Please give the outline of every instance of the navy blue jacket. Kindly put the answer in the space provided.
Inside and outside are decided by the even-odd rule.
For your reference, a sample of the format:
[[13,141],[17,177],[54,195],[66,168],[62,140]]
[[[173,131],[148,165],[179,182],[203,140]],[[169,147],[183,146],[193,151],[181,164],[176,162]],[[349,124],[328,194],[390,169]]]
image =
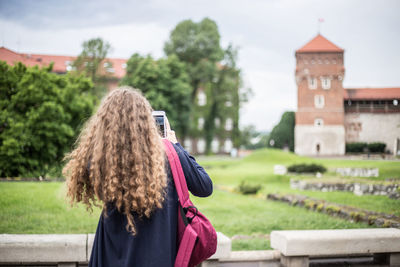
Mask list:
[[[132,267],[136,266],[141,267],[173,267],[177,251],[177,239],[178,198],[169,165],[168,163],[168,185],[166,189],[166,196],[162,209],[157,209],[149,219],[145,218],[141,219],[135,217],[135,225],[137,233],[134,237],[126,229],[127,221],[126,216],[120,213],[112,203],[108,204],[108,217],[106,218],[101,215],[98,224],[93,245],[89,263],[89,267],[93,266],[100,267],[118,266],[125,267]],[[210,178],[203,168],[177,143],[174,147],[178,154],[185,176],[188,186],[189,191],[195,196],[204,197],[211,195],[213,188],[212,182]]]

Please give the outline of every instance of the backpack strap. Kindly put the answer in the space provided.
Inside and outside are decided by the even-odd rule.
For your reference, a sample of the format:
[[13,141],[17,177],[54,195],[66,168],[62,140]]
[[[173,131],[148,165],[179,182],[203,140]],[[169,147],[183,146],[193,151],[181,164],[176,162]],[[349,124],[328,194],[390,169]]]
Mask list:
[[168,159],[169,161],[173,177],[179,200],[180,203],[182,207],[185,207],[186,202],[189,200],[189,196],[188,189],[186,181],[182,167],[180,162],[179,157],[172,144],[169,140],[165,139],[163,139],[163,141]]

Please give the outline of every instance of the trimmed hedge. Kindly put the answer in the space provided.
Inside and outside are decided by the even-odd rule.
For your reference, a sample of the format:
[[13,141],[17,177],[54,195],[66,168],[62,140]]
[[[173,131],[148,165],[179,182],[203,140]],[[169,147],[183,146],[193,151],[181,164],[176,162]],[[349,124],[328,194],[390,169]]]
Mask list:
[[368,144],[364,142],[356,142],[354,143],[346,143],[346,153],[360,153],[364,152],[364,151],[368,146]]
[[323,173],[327,171],[327,169],[323,166],[319,164],[314,164],[295,164],[288,167],[288,171],[290,172],[299,173],[316,173],[318,172]]
[[383,153],[385,152],[386,144],[381,142],[365,143],[367,142],[357,142],[353,143],[347,143],[346,146],[346,153],[363,153],[367,151],[371,152],[372,153]]
[[370,143],[368,144],[368,148],[371,153],[384,153],[385,151],[386,145],[385,143],[375,142],[374,143]]
[[259,184],[251,184],[246,181],[242,181],[238,187],[238,191],[243,194],[247,195],[248,194],[255,194],[263,187]]

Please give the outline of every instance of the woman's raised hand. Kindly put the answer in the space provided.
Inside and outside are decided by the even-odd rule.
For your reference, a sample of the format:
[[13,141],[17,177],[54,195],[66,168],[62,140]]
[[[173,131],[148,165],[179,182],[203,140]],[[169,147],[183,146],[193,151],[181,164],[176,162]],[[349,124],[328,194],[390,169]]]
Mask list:
[[165,116],[166,133],[166,139],[167,139],[173,143],[178,143],[177,139],[176,138],[175,131],[171,130],[171,128],[167,117]]

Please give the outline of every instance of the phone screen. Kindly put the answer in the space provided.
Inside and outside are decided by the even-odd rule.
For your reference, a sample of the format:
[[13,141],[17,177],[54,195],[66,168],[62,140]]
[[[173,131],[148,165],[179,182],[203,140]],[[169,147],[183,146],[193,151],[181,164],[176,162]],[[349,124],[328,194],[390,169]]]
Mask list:
[[165,125],[164,116],[154,116],[155,120],[156,120],[156,124],[158,125],[160,132],[163,138],[164,137],[165,139]]

